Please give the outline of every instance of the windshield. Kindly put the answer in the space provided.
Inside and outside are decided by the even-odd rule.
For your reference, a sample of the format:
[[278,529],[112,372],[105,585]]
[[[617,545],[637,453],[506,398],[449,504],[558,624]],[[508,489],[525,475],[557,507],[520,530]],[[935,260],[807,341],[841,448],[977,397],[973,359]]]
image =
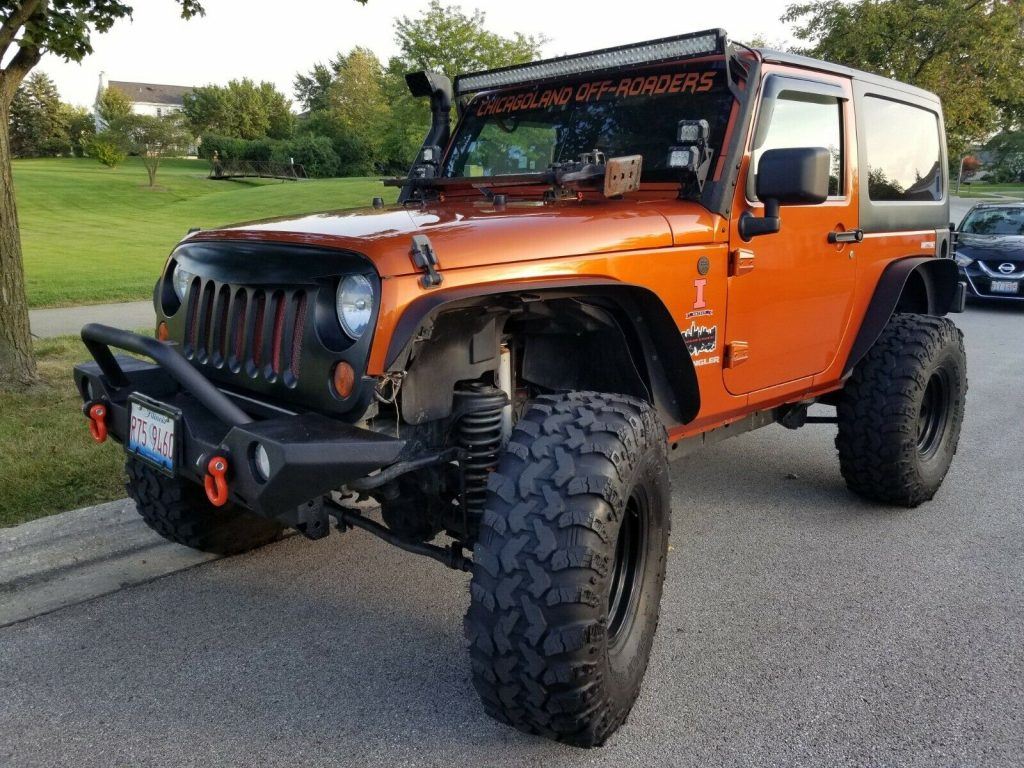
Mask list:
[[979,209],[969,214],[961,226],[961,231],[965,233],[988,235],[1011,235],[1024,236],[1024,207],[991,208]]
[[667,167],[669,148],[676,143],[678,121],[706,119],[710,127],[709,144],[717,161],[733,101],[721,63],[697,65],[674,65],[636,70],[599,79],[592,75],[553,84],[481,94],[468,105],[453,142],[442,173],[448,177],[484,177],[545,171],[551,164],[578,161],[583,153],[598,149],[608,157],[642,154],[643,158],[642,181],[679,181],[680,171]]

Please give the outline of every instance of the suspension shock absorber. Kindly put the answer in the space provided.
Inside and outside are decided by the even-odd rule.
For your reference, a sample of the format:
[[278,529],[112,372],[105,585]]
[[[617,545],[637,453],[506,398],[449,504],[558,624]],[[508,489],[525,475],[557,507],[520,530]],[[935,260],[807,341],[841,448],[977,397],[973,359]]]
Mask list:
[[456,442],[463,451],[463,463],[464,489],[467,511],[476,517],[482,513],[486,494],[488,475],[496,468],[502,445],[502,413],[509,400],[505,393],[496,387],[480,382],[471,382],[455,391],[455,411],[459,416],[456,433]]

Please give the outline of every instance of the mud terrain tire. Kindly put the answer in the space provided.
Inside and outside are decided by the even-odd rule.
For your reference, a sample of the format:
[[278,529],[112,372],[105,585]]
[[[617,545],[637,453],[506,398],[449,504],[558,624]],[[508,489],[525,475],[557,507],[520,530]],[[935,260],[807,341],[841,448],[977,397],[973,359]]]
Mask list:
[[932,498],[939,488],[955,455],[964,414],[967,386],[965,350],[961,331],[947,318],[910,314],[895,314],[865,358],[857,364],[837,403],[838,433],[836,440],[842,474],[850,490],[867,499],[887,504],[914,507]]
[[198,550],[224,555],[236,554],[254,549],[278,539],[284,528],[272,521],[228,504],[219,508],[209,503],[203,489],[195,483],[165,476],[137,459],[127,458],[125,467],[127,478],[126,489],[147,525],[166,539]]
[[520,419],[489,483],[488,500],[474,552],[471,603],[465,620],[474,684],[489,715],[520,730],[583,747],[600,745],[623,723],[639,693],[658,621],[670,525],[670,500],[665,431],[650,405],[624,396],[584,392],[536,398]]

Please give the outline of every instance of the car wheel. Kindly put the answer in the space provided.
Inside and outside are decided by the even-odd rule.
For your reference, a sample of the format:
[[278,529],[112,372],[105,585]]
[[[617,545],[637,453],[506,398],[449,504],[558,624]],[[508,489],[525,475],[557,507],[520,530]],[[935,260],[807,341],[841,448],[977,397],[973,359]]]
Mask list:
[[940,487],[955,455],[964,415],[967,388],[966,361],[962,332],[948,318],[896,313],[843,388],[837,407],[838,433],[836,440],[842,474],[850,489],[869,500],[912,507],[932,498]]
[[489,715],[526,732],[585,747],[600,745],[623,723],[639,693],[657,625],[667,554],[670,503],[665,431],[650,405],[624,396],[581,392],[535,399],[520,419],[489,483],[488,499],[475,552],[470,605],[465,622],[475,686]]

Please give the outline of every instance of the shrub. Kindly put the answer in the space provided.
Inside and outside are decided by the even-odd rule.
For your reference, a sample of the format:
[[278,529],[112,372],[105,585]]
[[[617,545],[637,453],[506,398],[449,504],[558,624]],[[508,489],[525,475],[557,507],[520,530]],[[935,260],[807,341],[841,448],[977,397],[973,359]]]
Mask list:
[[101,134],[92,138],[87,144],[88,153],[102,164],[111,168],[115,168],[126,159],[126,152],[120,142]]
[[275,150],[273,159],[283,162],[288,162],[293,159],[296,164],[302,165],[307,176],[317,178],[336,176],[339,172],[339,158],[332,146],[330,139],[320,136],[304,135],[293,140],[278,142]]
[[[342,173],[355,175],[369,172],[360,165],[357,170],[358,155],[342,141],[341,146],[345,148],[346,161],[342,162],[334,141],[328,136],[305,134],[293,139],[283,140],[263,139],[247,140],[213,134],[203,134],[199,148],[199,156],[211,161],[215,151],[221,160],[277,161],[287,163],[292,161],[303,166],[307,176],[320,178],[334,176]],[[348,155],[355,155],[350,160]]]
[[221,159],[243,159],[247,143],[245,140],[211,133],[202,134],[198,152],[199,158],[211,160],[215,151]]
[[246,141],[241,149],[241,159],[253,161],[267,161],[271,159],[277,146],[280,142],[265,138]]

